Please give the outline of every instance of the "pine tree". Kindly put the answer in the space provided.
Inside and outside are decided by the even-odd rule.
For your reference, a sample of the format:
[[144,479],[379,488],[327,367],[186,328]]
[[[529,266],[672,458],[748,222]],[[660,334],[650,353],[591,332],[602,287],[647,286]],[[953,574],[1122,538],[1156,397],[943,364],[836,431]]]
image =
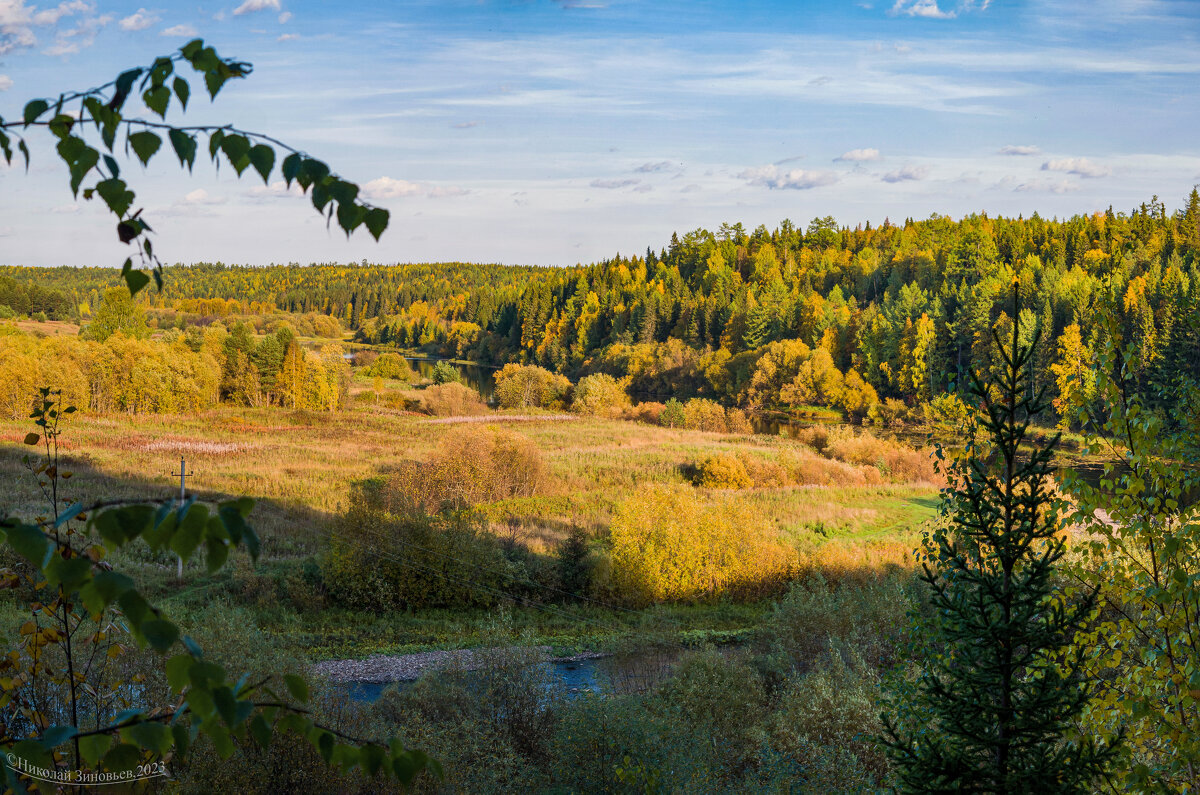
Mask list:
[[[926,541],[922,580],[929,586],[935,624],[928,629],[937,651],[909,697],[899,696],[899,720],[885,714],[885,738],[900,792],[995,793],[1090,792],[1105,774],[1116,749],[1072,735],[1072,725],[1089,699],[1079,657],[1065,653],[1071,635],[1080,628],[1095,606],[1095,591],[1068,604],[1056,584],[1056,571],[1066,544],[1057,534],[1060,516],[1047,487],[1058,437],[1039,445],[1028,438],[1029,422],[1044,408],[1043,389],[1031,398],[1027,390],[1036,345],[1021,345],[1017,321],[1007,347],[996,337],[1002,364],[987,384],[973,372],[971,392],[977,402],[976,428],[990,440],[985,452],[971,443],[961,459],[950,466],[941,510],[948,521]],[[1019,299],[1014,289],[1014,316],[1020,318]]]

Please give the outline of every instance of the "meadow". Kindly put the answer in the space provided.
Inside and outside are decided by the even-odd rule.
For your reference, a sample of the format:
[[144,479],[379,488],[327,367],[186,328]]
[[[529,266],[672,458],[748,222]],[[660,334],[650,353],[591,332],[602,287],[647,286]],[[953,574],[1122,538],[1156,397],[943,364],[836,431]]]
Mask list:
[[[395,615],[372,613],[370,605],[282,609],[267,582],[316,568],[327,550],[331,521],[350,507],[353,485],[429,458],[445,435],[461,429],[505,428],[533,442],[545,462],[546,476],[537,493],[477,503],[488,531],[535,556],[551,557],[576,526],[593,538],[602,537],[621,502],[644,486],[694,487],[697,464],[716,455],[779,467],[778,461],[790,462],[795,476],[786,484],[719,490],[794,547],[805,568],[820,568],[833,578],[885,565],[906,566],[922,526],[934,515],[937,488],[927,477],[891,476],[884,462],[854,463],[820,455],[813,447],[785,436],[716,433],[538,410],[489,411],[483,418],[438,418],[384,406],[371,379],[359,376],[352,386],[350,408],[336,413],[222,405],[191,415],[76,414],[62,438],[65,468],[74,474],[64,485],[70,499],[167,498],[178,493],[180,457],[186,459],[188,493],[207,500],[242,494],[258,501],[251,518],[262,539],[262,555],[255,568],[242,560],[229,572],[210,578],[197,560],[177,583],[173,560],[128,560],[152,589],[180,608],[221,598],[255,609],[260,623],[301,654],[317,657],[470,645],[475,628],[488,622],[488,611],[436,610]],[[518,623],[531,627],[540,638],[573,646],[586,645],[599,616],[619,632],[630,624],[630,613],[604,607],[604,601],[569,600],[553,613],[513,601]],[[0,424],[0,499],[11,512],[34,516],[45,502],[22,462],[27,423],[13,419]],[[684,631],[737,631],[755,623],[765,606],[724,604],[661,606]],[[421,388],[390,382],[383,388],[401,397],[419,397]],[[347,621],[347,612],[369,615],[370,631],[362,632],[361,617]],[[573,623],[564,611],[580,610],[585,617]],[[319,585],[309,597],[318,607],[323,602]]]

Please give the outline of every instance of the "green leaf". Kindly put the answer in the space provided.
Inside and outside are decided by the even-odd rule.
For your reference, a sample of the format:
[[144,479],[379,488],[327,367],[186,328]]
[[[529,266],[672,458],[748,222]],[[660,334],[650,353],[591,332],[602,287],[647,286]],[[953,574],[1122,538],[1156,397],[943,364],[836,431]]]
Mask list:
[[188,42],[180,48],[181,54],[190,62],[194,60],[197,55],[203,48],[203,40],[198,38]]
[[240,174],[249,163],[248,156],[251,147],[249,141],[245,136],[239,134],[227,135],[220,140],[220,147],[225,154],[230,164]]
[[110,155],[104,154],[103,158],[107,167],[114,178],[119,176],[120,171],[117,163]]
[[68,508],[57,516],[54,523],[54,527],[58,528],[75,518],[83,511],[84,505],[82,502],[76,502],[71,504]]
[[206,549],[206,559],[207,569],[210,574],[217,572],[227,562],[229,551],[229,547],[223,539],[214,537],[210,535],[205,539]]
[[43,99],[36,99],[27,103],[24,109],[24,122],[26,127],[33,123],[43,113],[50,107],[49,103]]
[[203,532],[209,517],[207,507],[194,504],[189,507],[170,541],[170,548],[186,561],[198,546],[203,536]]
[[65,560],[60,554],[54,554],[43,570],[47,581],[52,586],[61,585],[68,590],[72,590],[89,578],[91,571],[91,562],[89,558],[76,557]]
[[50,749],[54,748],[74,737],[79,733],[76,727],[69,725],[57,725],[51,727],[44,732],[41,738],[41,742],[44,747]]
[[172,128],[169,132],[169,137],[173,147],[180,161],[181,165],[187,165],[189,172],[192,170],[196,154],[197,146],[196,138],[177,129]]
[[137,747],[127,743],[121,743],[112,748],[103,758],[103,767],[110,771],[116,772],[133,770],[142,760],[142,751]]
[[160,137],[155,133],[147,131],[140,131],[142,132],[133,133],[128,136],[128,141],[132,147],[136,155],[144,166],[148,163],[151,157],[157,152],[160,147],[162,142]]
[[79,742],[80,752],[86,762],[90,765],[94,765],[104,754],[108,750],[112,743],[112,737],[107,734],[97,734],[95,735],[90,735],[79,738]]
[[133,581],[127,576],[114,571],[100,571],[94,575],[91,581],[80,590],[80,597],[84,605],[92,615],[98,615],[124,593],[134,587]]
[[382,208],[370,208],[366,213],[364,217],[364,221],[370,234],[377,242],[389,224],[389,211]]
[[263,715],[259,714],[254,716],[249,725],[249,731],[251,736],[261,749],[265,749],[269,746],[272,736],[272,732]]
[[124,103],[132,89],[134,83],[143,71],[140,67],[122,73],[115,82],[115,91],[114,96],[110,104],[116,109],[119,109]]
[[168,684],[174,693],[181,693],[191,682],[190,670],[195,658],[188,654],[180,654],[172,657],[166,662],[165,669]]
[[188,727],[182,724],[176,724],[171,727],[175,747],[179,756],[185,755],[190,747],[190,738]]
[[173,83],[175,93],[181,104],[182,109],[186,111],[187,104],[190,94],[190,87],[187,81],[181,77],[176,77]]
[[173,740],[169,727],[156,721],[143,721],[121,730],[121,738],[144,749],[152,751],[155,755],[160,756],[170,750]]
[[363,222],[366,211],[362,206],[346,202],[338,203],[337,215],[339,226],[346,232],[347,236]]
[[215,99],[215,97],[225,82],[225,77],[216,72],[207,72],[205,75],[205,84],[211,98]]
[[148,108],[160,116],[165,119],[165,115],[171,96],[171,90],[164,85],[158,85],[150,88],[143,92],[142,98]]
[[67,165],[71,176],[70,184],[73,194],[77,196],[80,184],[89,171],[99,163],[99,152],[86,144],[83,140],[75,136],[68,135],[61,140],[56,148],[60,156]]
[[179,629],[172,623],[162,618],[155,618],[144,622],[141,626],[141,632],[151,647],[160,652],[168,650],[179,637]]
[[131,270],[123,274],[131,295],[135,295],[149,283],[150,278],[142,272],[138,270]]
[[40,434],[31,432],[24,437],[24,444],[34,446],[38,445],[42,438]]
[[290,188],[292,181],[299,175],[303,158],[297,153],[293,153],[284,158],[281,168],[281,172],[287,186]]
[[54,545],[38,527],[30,525],[18,524],[7,529],[7,537],[9,545],[22,557],[29,561],[38,569],[42,569],[47,565],[54,550]]
[[112,212],[120,218],[124,217],[135,197],[134,193],[127,189],[125,181],[115,178],[99,181],[94,188]]
[[269,184],[269,177],[275,161],[275,152],[271,147],[261,144],[253,146],[250,150],[248,154],[251,164],[254,168],[261,176],[265,184]]
[[300,676],[293,674],[287,674],[283,677],[286,687],[293,698],[302,703],[307,702],[309,695],[309,690],[306,681]]

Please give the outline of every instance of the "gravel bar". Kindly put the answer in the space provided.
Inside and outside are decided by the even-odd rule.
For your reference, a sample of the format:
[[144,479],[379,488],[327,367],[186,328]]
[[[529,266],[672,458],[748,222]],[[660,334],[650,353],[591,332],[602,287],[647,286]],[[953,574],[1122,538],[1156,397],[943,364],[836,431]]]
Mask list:
[[[478,669],[487,665],[490,657],[489,652],[500,652],[504,649],[479,649],[441,650],[399,655],[373,655],[363,659],[329,660],[316,663],[312,668],[316,674],[326,676],[333,682],[348,683],[384,683],[418,679],[425,671],[449,669],[468,671]],[[584,652],[577,655],[557,657],[551,655],[551,646],[539,646],[520,649],[538,653],[544,662],[572,662],[608,656],[597,652]]]

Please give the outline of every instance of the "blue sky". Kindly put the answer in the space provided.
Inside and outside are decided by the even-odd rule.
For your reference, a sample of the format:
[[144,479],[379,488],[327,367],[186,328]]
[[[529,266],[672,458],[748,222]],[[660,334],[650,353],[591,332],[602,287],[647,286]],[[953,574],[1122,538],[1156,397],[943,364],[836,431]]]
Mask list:
[[[147,168],[125,166],[158,233],[156,247],[168,261],[285,262],[458,260],[559,265],[662,247],[673,232],[740,221],[749,228],[832,215],[845,224],[975,212],[1058,215],[1133,207],[1157,193],[1173,209],[1200,179],[1200,3],[1165,0],[1037,0],[885,0],[881,2],[637,2],[630,0],[355,2],[260,0],[149,5],[91,0],[36,4],[25,0],[0,0],[0,115],[13,118],[28,99],[97,84],[201,35],[222,53],[254,62],[254,75],[227,87],[211,107],[203,98],[186,117],[267,132],[323,158],[392,213],[392,226],[379,244],[329,231],[304,200],[248,174],[239,181],[200,164],[190,179],[162,155]],[[0,262],[19,264],[112,264],[126,256],[101,208],[70,198],[65,170],[47,149],[35,146],[33,169],[0,168]]]

